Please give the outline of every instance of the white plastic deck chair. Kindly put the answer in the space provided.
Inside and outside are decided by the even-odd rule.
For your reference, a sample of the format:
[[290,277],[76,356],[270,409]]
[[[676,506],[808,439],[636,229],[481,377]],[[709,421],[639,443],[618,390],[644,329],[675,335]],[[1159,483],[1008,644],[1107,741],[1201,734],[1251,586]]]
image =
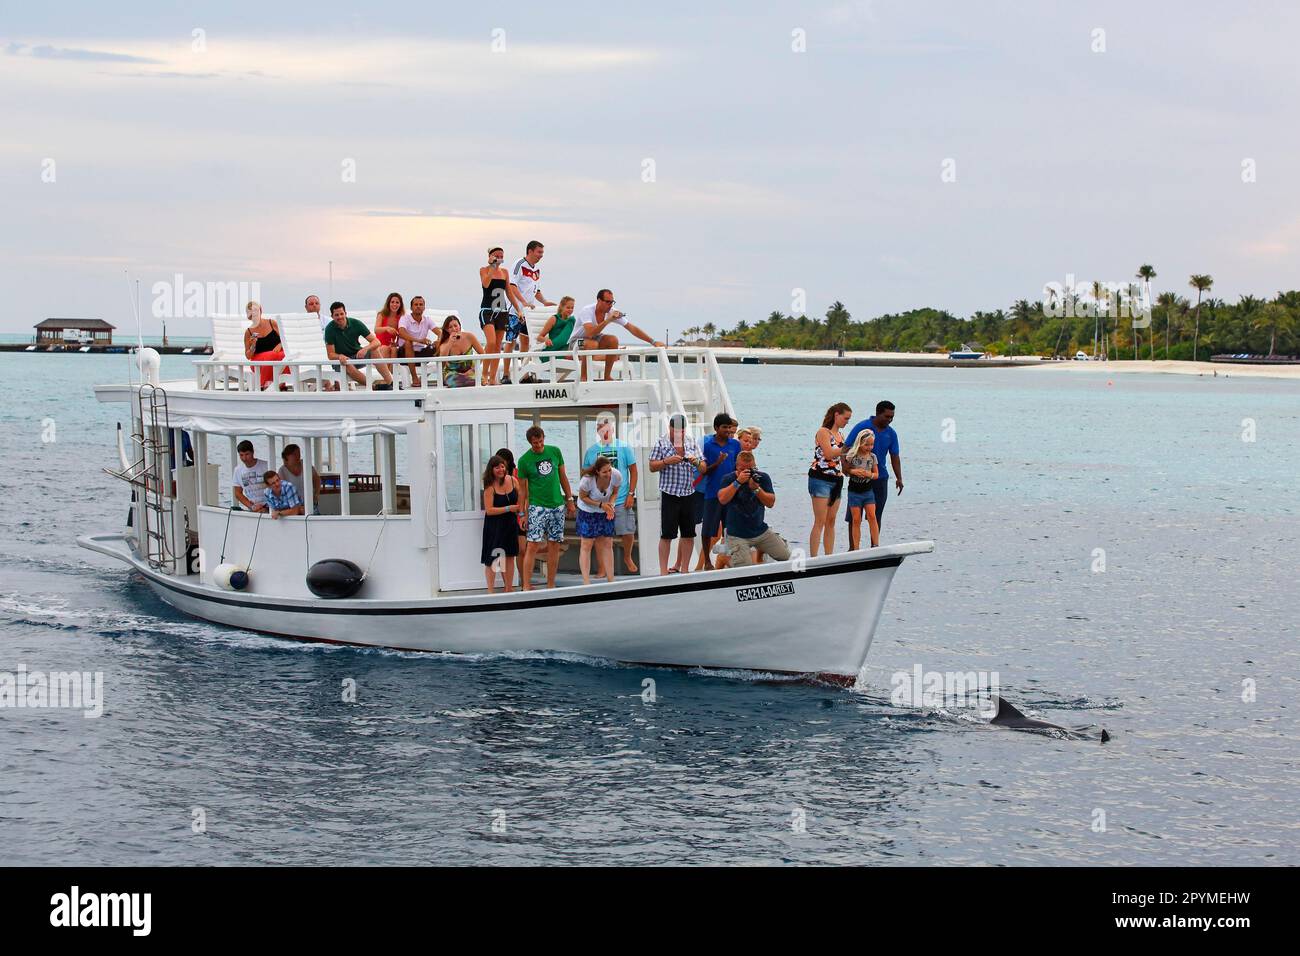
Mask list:
[[[571,347],[568,351],[543,353],[539,341],[542,331],[546,324],[557,312],[552,306],[526,310],[525,318],[529,339],[529,352],[525,353],[528,357],[520,362],[519,380],[526,374],[531,372],[540,380],[548,378],[554,381],[568,381],[568,372],[577,380],[580,376],[580,363],[576,356],[581,343],[581,331],[576,325],[570,340]],[[543,354],[548,358],[546,362],[540,361]]]
[[257,390],[255,370],[245,364],[248,360],[244,348],[244,332],[250,326],[246,315],[228,315],[214,314],[209,316],[212,329],[212,353],[210,361],[215,363],[226,362],[232,363],[228,369],[208,365],[206,375],[202,376],[201,387],[206,388]]
[[323,391],[327,382],[341,382],[344,373],[334,372],[325,346],[321,324],[314,313],[288,313],[276,316],[280,328],[286,360],[290,362],[310,362],[319,363],[319,367],[308,366],[290,367],[287,374],[282,371],[277,377],[277,385],[283,381],[293,385],[296,377],[298,390],[306,390],[310,387]]

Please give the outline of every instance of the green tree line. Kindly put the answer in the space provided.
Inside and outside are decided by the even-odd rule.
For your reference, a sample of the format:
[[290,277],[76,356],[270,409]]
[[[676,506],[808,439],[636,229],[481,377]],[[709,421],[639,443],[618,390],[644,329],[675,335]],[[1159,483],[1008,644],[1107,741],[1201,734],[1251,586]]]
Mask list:
[[[1045,301],[1018,300],[1005,309],[977,312],[965,319],[940,309],[921,308],[856,322],[842,303],[834,302],[823,318],[787,315],[775,310],[756,324],[741,320],[733,329],[718,329],[712,324],[685,330],[684,338],[718,338],[743,341],[747,346],[789,349],[831,349],[922,352],[940,348],[951,350],[969,343],[999,355],[1073,356],[1077,350],[1114,359],[1207,359],[1213,354],[1293,355],[1297,351],[1300,322],[1300,291],[1280,292],[1269,299],[1244,294],[1235,304],[1212,297],[1213,277],[1199,274],[1189,277],[1186,296],[1174,291],[1150,292],[1150,327],[1133,329],[1133,316],[1120,313],[1118,295],[1094,282],[1092,289],[1075,290]],[[1146,264],[1136,272],[1135,281],[1140,285],[1156,278],[1155,270]]]

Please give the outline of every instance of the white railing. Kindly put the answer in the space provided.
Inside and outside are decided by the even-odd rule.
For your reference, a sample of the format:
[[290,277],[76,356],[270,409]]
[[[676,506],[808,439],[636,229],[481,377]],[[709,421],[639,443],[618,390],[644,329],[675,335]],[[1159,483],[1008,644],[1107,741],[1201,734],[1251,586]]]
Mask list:
[[[358,390],[373,391],[383,380],[376,366],[388,365],[396,388],[415,389],[409,370],[413,368],[421,380],[420,389],[467,387],[445,384],[447,365],[468,366],[474,386],[482,386],[484,363],[492,359],[515,363],[515,384],[577,382],[581,363],[586,362],[586,382],[601,382],[606,358],[615,356],[612,381],[657,381],[665,398],[678,407],[682,406],[677,381],[703,380],[712,397],[722,397],[721,404],[729,409],[730,401],[716,391],[722,380],[707,348],[656,348],[647,346],[612,349],[576,349],[552,352],[473,353],[429,358],[402,358],[348,359],[348,366],[362,370],[365,384],[353,381],[342,368],[329,361],[204,359],[195,361],[197,386],[204,391],[259,392],[259,369],[270,368],[274,371],[266,392],[279,392],[283,386],[298,394],[328,394]],[[531,374],[530,383],[519,381]]]

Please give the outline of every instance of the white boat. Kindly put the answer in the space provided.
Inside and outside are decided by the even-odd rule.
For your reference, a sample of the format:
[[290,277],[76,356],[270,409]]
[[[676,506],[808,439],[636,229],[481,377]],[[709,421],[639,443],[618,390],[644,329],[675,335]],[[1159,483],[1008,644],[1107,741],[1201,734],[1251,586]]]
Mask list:
[[[139,359],[142,381],[96,387],[99,401],[123,403],[130,416],[129,445],[119,428],[120,467],[109,470],[132,486],[127,527],[78,539],[81,546],[122,561],[141,575],[160,598],[186,614],[233,627],[299,639],[417,651],[472,653],[555,651],[638,664],[809,675],[842,683],[854,681],[865,662],[890,584],[904,557],[934,550],[926,541],[740,568],[659,577],[657,553],[660,499],[648,456],[669,414],[684,414],[699,437],[720,409],[735,415],[718,363],[707,348],[650,348],[588,353],[594,375],[608,353],[617,356],[611,378],[579,382],[574,355],[544,363],[530,352],[515,373],[516,380],[532,373],[535,383],[455,388],[441,386],[443,358],[420,363],[421,388],[410,388],[402,368],[393,391],[346,385],[327,361],[297,359],[291,346],[288,361],[256,363],[222,354],[196,361],[193,379],[157,382],[157,355],[146,348]],[[572,486],[598,414],[612,414],[639,465],[637,562],[641,573],[585,586],[576,571],[576,541],[569,521],[555,589],[488,594],[481,559],[480,474],[497,447],[519,448],[515,423],[541,424],[564,453]],[[247,438],[258,443],[257,456],[276,463],[285,443],[300,445],[306,474],[317,468],[324,484],[318,498],[305,480],[307,517],[270,518],[229,507],[236,443]],[[317,597],[307,585],[307,570],[324,559],[342,559],[365,571],[359,592],[337,600]],[[256,391],[257,367],[270,366],[291,391]],[[232,567],[246,571],[246,585],[237,591],[228,584]],[[842,613],[850,598],[862,607],[855,625]],[[817,623],[829,608],[838,608],[834,627]],[[281,316],[281,327],[294,327],[295,316]]]

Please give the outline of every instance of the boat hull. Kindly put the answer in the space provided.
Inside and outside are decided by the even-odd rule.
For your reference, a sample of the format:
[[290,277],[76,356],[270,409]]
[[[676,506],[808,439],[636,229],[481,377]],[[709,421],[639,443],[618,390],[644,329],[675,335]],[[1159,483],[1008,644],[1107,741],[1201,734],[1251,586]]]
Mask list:
[[[904,557],[933,550],[928,542],[752,567],[510,594],[453,596],[406,602],[362,600],[302,600],[223,590],[153,571],[117,535],[78,539],[86,547],[125,561],[141,573],[162,600],[186,614],[231,627],[301,639],[405,650],[473,654],[511,652],[556,651],[638,664],[817,675],[851,682],[863,666],[892,580]],[[854,604],[861,612],[852,624],[846,611]]]

